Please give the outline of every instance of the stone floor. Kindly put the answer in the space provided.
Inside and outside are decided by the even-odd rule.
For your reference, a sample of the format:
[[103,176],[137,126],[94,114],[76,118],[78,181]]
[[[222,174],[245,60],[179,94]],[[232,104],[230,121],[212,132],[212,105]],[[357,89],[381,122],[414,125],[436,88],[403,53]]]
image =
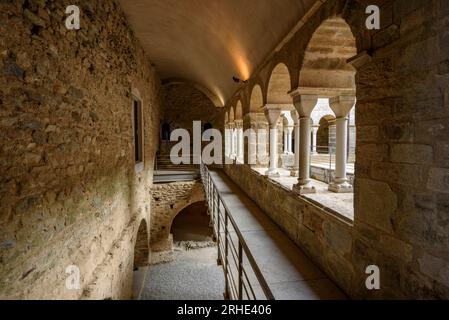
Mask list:
[[143,289],[139,300],[222,300],[224,289],[224,279],[222,267],[217,266],[217,247],[211,247],[189,250],[177,247],[174,253],[174,261],[168,263],[151,266],[147,273]]
[[[335,193],[327,190],[328,185],[322,181],[312,180],[311,184],[316,188],[317,192],[314,194],[309,194],[303,195],[304,197],[331,209],[349,220],[354,220],[354,200],[353,193]],[[280,177],[278,178],[269,178],[292,191],[293,185],[297,183],[297,177],[290,177],[290,171],[283,169],[279,169]],[[253,168],[253,170],[264,176],[267,168]]]

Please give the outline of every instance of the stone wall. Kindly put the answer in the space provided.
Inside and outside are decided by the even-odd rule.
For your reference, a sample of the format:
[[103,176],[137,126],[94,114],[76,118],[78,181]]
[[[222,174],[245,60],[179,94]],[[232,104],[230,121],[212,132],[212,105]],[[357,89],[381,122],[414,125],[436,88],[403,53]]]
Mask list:
[[[158,143],[159,112],[163,88],[149,61],[129,27],[121,10],[114,1],[98,0],[80,2],[81,16],[81,30],[68,31],[65,26],[65,7],[73,3],[69,1],[0,1],[0,138],[2,142],[0,146],[0,299],[21,298],[61,298],[65,299],[88,298],[130,298],[134,245],[139,224],[144,219],[149,223],[153,161]],[[142,98],[144,130],[144,170],[135,173],[132,108],[132,93]],[[80,268],[81,290],[68,290],[65,285],[66,269],[71,264]]]
[[[331,215],[320,212],[301,198],[291,195],[279,186],[240,167],[227,168],[228,174],[304,249],[350,296],[362,298],[449,298],[449,230],[448,226],[449,194],[449,2],[444,0],[351,1],[326,1],[283,46],[233,99],[249,96],[253,85],[269,79],[272,68],[283,61],[289,66],[293,90],[300,85],[299,77],[309,39],[325,20],[340,15],[350,26],[356,40],[358,54],[351,62],[357,68],[356,81],[357,104],[355,108],[357,132],[356,139],[355,220],[353,226],[337,223]],[[381,6],[381,30],[366,30],[365,25],[365,7],[376,3]],[[364,285],[366,267],[372,264],[379,266],[381,273],[381,290],[367,291]]]
[[190,84],[165,84],[165,92],[163,121],[169,124],[171,130],[182,128],[188,130],[191,134],[193,121],[201,121],[202,128],[204,128],[204,124],[210,123],[214,129],[223,130],[224,125],[225,109],[223,108],[217,108],[209,98],[203,93]]
[[177,214],[190,205],[197,202],[204,201],[205,197],[202,183],[198,181],[190,181],[186,182],[177,182],[162,184],[155,184],[152,189],[151,225],[151,229],[150,244],[152,252],[152,258],[151,263],[157,263],[170,260],[172,257],[173,242],[171,232],[172,223]]

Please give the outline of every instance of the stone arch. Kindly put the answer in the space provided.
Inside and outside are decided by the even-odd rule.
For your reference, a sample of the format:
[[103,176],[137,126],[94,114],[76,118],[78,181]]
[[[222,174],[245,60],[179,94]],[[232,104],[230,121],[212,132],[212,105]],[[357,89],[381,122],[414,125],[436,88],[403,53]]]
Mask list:
[[[170,225],[170,232],[174,240],[184,240],[201,241],[212,240],[212,235],[213,231],[210,225],[210,218],[207,209],[206,201],[202,200],[191,203],[180,210],[173,219]],[[179,232],[184,233],[185,229],[192,229],[192,227],[196,230],[189,230],[187,238],[183,239],[175,239],[175,232]],[[186,233],[181,236],[186,238]],[[193,235],[191,234],[196,232],[199,234]],[[192,217],[194,221],[190,221]]]
[[224,120],[225,118],[224,123],[225,125],[228,124],[229,120],[229,113],[227,110],[225,113],[225,116]]
[[133,269],[135,270],[141,267],[146,267],[149,263],[149,245],[148,228],[146,220],[142,219],[139,225],[136,235],[135,239],[134,252],[134,260]]
[[249,106],[250,104],[249,112],[254,113],[264,112],[263,111],[263,105],[264,107],[263,98],[263,94],[261,86],[257,84],[255,85],[254,85],[251,92],[251,96]]
[[321,118],[318,124],[317,137],[316,136],[317,146],[317,152],[321,154],[327,154],[329,151],[329,147],[330,147],[329,143],[330,131],[329,132],[330,127],[333,123],[335,120],[335,116],[333,115],[326,115],[322,117]]
[[241,101],[240,99],[237,103],[236,107],[235,108],[235,119],[233,120],[242,120],[243,118],[243,110]]
[[267,104],[292,104],[292,99],[288,93],[291,89],[291,79],[289,70],[287,66],[283,63],[279,63],[274,67],[272,71],[268,82],[267,93]]
[[299,86],[309,88],[319,89],[323,92],[322,96],[333,96],[341,94],[355,94],[356,83],[355,82],[355,68],[346,61],[357,54],[356,40],[350,27],[344,19],[340,17],[331,17],[320,24],[311,37],[306,48],[300,71],[299,80]]

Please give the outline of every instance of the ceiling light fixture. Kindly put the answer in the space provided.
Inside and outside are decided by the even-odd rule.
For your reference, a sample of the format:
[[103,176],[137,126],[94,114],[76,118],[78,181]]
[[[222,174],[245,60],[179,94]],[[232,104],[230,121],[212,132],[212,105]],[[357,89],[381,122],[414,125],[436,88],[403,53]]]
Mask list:
[[237,77],[233,76],[232,78],[235,83],[247,83],[248,80],[242,80]]

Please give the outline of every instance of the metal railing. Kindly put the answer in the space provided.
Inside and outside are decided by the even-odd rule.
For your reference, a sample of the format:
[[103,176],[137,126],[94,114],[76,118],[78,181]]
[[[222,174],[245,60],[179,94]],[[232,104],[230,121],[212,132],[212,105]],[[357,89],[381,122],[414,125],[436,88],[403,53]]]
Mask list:
[[[335,147],[327,146],[312,146],[310,155],[311,163],[314,164],[320,163],[321,164],[326,164],[329,170],[335,170],[335,164],[336,152]],[[347,165],[355,163],[355,147],[349,147],[347,159]]]
[[[208,208],[214,228],[214,235],[217,241],[218,251],[218,264],[223,266],[225,281],[225,289],[224,298],[230,300],[258,300],[261,295],[268,300],[274,300],[274,297],[268,285],[235,222],[226,204],[219,193],[206,165],[201,162],[200,169],[201,177],[203,182]],[[262,291],[256,292],[258,286]],[[251,279],[251,275],[255,275],[255,279]]]

